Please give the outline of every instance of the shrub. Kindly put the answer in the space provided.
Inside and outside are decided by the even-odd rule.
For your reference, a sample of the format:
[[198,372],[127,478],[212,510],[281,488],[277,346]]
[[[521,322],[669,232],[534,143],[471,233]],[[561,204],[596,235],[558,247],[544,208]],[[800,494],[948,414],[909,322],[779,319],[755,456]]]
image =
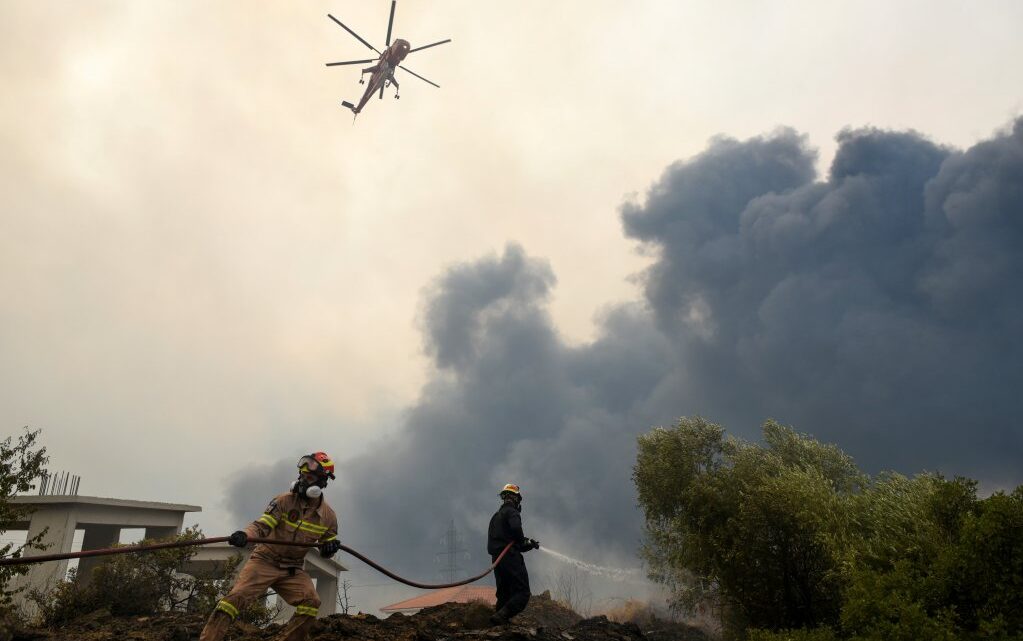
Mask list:
[[653,578],[671,587],[675,606],[682,609],[717,600],[726,637],[756,641],[884,641],[1023,640],[1023,488],[978,499],[976,481],[924,473],[912,478],[889,472],[869,478],[842,451],[772,422],[765,423],[763,445],[725,438],[723,429],[698,418],[681,420],[673,429],[658,428],[640,437],[634,477],[646,520],[647,539],[644,551]]
[[727,635],[740,636],[747,627],[770,629],[800,628],[836,624],[841,604],[843,554],[848,533],[848,503],[865,480],[850,458],[839,450],[769,420],[763,427],[764,446],[724,437],[724,429],[698,418],[681,420],[673,429],[658,428],[640,438],[634,475],[641,505],[645,509],[647,542],[643,552],[655,578],[672,588],[675,609],[691,614],[701,603],[720,610]]
[[[31,431],[26,429],[16,442],[10,436],[0,442],[0,533],[7,531],[14,523],[26,520],[31,508],[13,504],[10,500],[18,494],[26,492],[34,488],[33,481],[42,473],[42,467],[47,461],[45,448],[37,445],[39,430]],[[12,597],[21,590],[10,590],[7,585],[14,576],[26,574],[29,566],[1,566],[0,571],[0,616],[10,610],[12,605]],[[46,530],[19,546],[9,543],[0,546],[0,557],[20,557],[27,549],[42,549],[40,542]]]
[[[207,576],[191,576],[178,573],[178,569],[196,553],[196,546],[176,548],[111,556],[108,560],[95,568],[86,582],[74,572],[49,591],[32,591],[28,596],[37,606],[44,624],[56,626],[99,609],[106,609],[115,616],[149,615],[164,610],[210,611],[227,590],[229,581],[240,560],[238,555]],[[202,532],[196,528],[188,528],[169,541],[192,541],[202,538]],[[267,609],[256,607],[246,616],[260,623],[266,617]],[[143,544],[154,543],[158,541],[146,540]]]
[[749,632],[747,637],[747,641],[837,641],[838,639],[830,628],[824,627],[822,628],[806,629],[773,631],[769,631],[756,629]]

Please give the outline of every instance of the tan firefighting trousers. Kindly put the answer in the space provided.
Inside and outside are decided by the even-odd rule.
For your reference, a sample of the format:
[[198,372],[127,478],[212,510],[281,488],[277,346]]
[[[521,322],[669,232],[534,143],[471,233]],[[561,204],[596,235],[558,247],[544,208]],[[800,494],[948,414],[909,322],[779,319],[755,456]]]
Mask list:
[[303,641],[317,615],[320,599],[307,572],[298,568],[293,574],[269,561],[253,556],[248,561],[241,571],[230,593],[218,603],[201,634],[200,641],[221,641],[234,619],[252,602],[266,593],[267,588],[273,588],[284,601],[297,608],[294,615],[274,641]]

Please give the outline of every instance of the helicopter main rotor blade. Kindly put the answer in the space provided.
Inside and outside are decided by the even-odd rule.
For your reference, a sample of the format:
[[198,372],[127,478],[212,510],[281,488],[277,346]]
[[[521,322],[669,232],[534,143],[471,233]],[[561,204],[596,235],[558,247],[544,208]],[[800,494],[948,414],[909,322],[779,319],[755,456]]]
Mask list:
[[399,68],[424,81],[440,89],[440,85],[437,84],[419,75],[407,68],[403,66],[399,65]]
[[389,47],[391,43],[391,39],[392,29],[395,11],[396,5],[396,0],[392,0],[389,21],[387,29],[386,42],[386,46]]
[[382,53],[374,47],[348,27],[341,22],[336,18],[330,14],[327,14],[329,18],[344,29],[363,44],[378,54]]
[[440,41],[412,49],[408,52],[410,53],[447,43],[453,41],[450,39],[445,39],[447,40]]
[[375,59],[367,59],[365,60],[356,60],[350,61],[336,62],[326,63],[326,66],[337,66],[358,64],[369,63],[378,61]]

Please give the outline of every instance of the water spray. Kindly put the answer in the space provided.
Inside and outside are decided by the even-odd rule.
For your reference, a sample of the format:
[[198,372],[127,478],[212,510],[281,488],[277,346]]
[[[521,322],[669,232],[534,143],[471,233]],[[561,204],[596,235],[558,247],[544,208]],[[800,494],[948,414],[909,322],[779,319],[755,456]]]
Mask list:
[[553,556],[561,561],[572,565],[588,573],[605,577],[617,581],[640,583],[646,583],[643,571],[637,568],[633,569],[627,569],[610,567],[591,564],[546,547],[541,547],[540,551]]

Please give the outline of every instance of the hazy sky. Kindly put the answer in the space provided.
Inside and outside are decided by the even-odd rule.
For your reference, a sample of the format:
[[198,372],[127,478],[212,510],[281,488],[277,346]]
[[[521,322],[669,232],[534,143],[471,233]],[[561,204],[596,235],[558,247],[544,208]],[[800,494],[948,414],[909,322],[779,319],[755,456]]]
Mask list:
[[788,125],[805,135],[823,173],[831,165],[837,133],[847,128],[915,129],[939,144],[966,149],[1023,114],[1023,4],[1016,2],[692,2],[401,0],[393,33],[417,46],[450,36],[454,43],[410,55],[406,66],[443,86],[440,91],[405,74],[401,100],[373,100],[355,124],[339,100],[359,97],[356,68],[325,68],[326,61],[364,58],[370,52],[325,17],[329,11],[375,44],[383,41],[389,2],[61,2],[0,0],[0,433],[15,433],[23,425],[42,428],[53,467],[83,475],[82,493],[202,504],[201,525],[220,534],[234,528],[224,491],[239,474],[320,448],[346,460],[370,452],[377,438],[395,435],[428,397],[437,362],[423,354],[429,295],[451,265],[504,254],[510,241],[547,265],[553,277],[545,304],[560,341],[583,346],[599,334],[593,319],[610,305],[643,300],[637,277],[654,258],[623,234],[619,207],[638,202],[670,163],[699,154],[718,133],[744,140]]

